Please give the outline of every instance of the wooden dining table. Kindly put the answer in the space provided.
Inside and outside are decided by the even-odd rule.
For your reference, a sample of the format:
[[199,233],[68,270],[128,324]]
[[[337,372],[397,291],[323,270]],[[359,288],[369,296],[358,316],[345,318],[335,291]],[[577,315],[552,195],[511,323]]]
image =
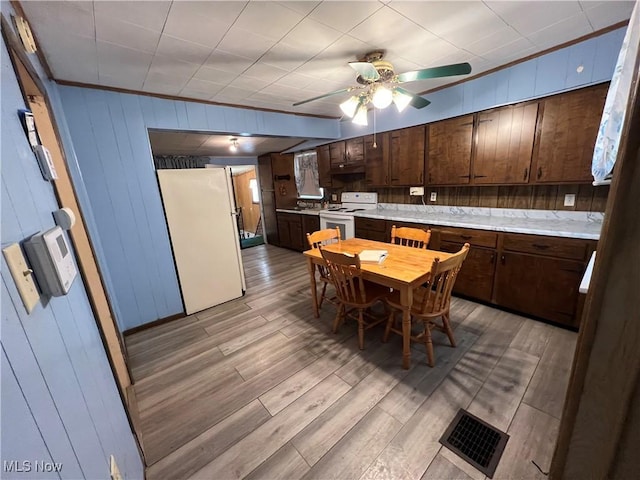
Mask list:
[[[408,369],[410,364],[411,307],[413,300],[413,290],[428,280],[433,261],[437,258],[443,261],[449,258],[454,254],[440,251],[421,249],[357,238],[353,238],[323,247],[327,250],[352,254],[358,254],[363,250],[387,250],[388,254],[385,260],[381,263],[362,263],[361,268],[364,279],[400,291],[402,310],[402,338],[403,342],[402,363],[403,368]],[[310,278],[312,301],[315,316],[319,317],[316,279],[315,273],[316,267],[324,262],[319,249],[312,249],[303,252],[307,260]]]

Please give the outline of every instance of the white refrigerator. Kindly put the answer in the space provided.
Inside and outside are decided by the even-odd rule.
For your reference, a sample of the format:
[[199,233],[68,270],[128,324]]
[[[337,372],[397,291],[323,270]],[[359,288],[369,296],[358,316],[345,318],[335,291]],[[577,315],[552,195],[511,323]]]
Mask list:
[[208,168],[204,169],[166,169],[157,171],[166,218],[185,310],[188,315],[242,296],[246,288],[237,228],[235,204],[229,168]]

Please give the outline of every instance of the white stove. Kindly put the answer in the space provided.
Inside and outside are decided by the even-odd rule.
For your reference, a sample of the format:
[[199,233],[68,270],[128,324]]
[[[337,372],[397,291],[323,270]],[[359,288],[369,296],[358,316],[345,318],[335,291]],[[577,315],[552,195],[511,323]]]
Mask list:
[[341,238],[346,239],[355,237],[355,213],[361,211],[366,210],[377,209],[378,198],[376,192],[343,192],[341,195],[341,205],[324,210],[319,211],[320,223],[320,228],[322,229],[339,227],[341,231]]

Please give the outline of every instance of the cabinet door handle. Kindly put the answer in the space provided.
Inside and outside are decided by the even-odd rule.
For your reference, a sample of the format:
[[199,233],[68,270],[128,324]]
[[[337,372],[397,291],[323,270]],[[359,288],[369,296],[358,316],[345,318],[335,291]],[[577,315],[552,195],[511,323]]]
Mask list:
[[490,258],[490,262],[488,263],[492,264],[493,264],[493,263],[495,259],[495,254],[492,253]]
[[389,182],[388,175],[385,175],[385,184],[388,184]]
[[506,262],[505,255],[501,255],[501,263],[504,265]]
[[494,120],[492,119],[482,119],[484,120],[479,120],[478,123],[482,123],[491,122]]
[[420,175],[419,179],[419,183],[423,183],[423,172],[421,172]]
[[539,167],[537,173],[537,179],[540,179],[542,176],[542,169],[543,168]]
[[476,178],[484,178],[488,176],[486,175],[475,175],[473,176],[474,180]]
[[471,175],[470,174],[468,175],[460,175],[459,178],[470,178]]
[[549,247],[549,245],[541,244],[531,244],[536,248],[542,250],[547,250]]
[[524,172],[523,180],[527,180],[528,174],[528,168],[526,168],[525,167]]

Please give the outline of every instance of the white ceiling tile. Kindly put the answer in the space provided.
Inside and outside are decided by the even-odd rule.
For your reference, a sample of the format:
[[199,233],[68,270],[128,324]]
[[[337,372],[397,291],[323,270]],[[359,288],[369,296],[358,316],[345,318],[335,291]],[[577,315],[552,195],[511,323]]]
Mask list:
[[534,32],[541,30],[549,25],[582,13],[582,9],[578,1],[553,1],[553,8],[549,8],[549,2],[541,1],[520,1],[516,2],[498,1],[489,1],[485,3],[507,23],[524,36],[528,36]]
[[608,1],[604,2],[581,2],[588,18],[595,31],[601,29],[613,24],[629,19],[635,2],[629,1]]
[[245,76],[256,78],[271,82],[274,82],[288,73],[288,71],[269,65],[259,62],[257,62],[246,70],[243,74]]
[[237,77],[237,73],[232,73],[205,66],[201,66],[197,71],[194,76],[196,78],[216,83],[225,85],[232,81]]
[[232,53],[251,59],[256,60],[269,50],[275,43],[275,41],[239,27],[233,26],[225,35],[218,45],[217,49],[225,52]]
[[212,48],[180,39],[163,33],[159,41],[156,54],[172,58],[177,58],[183,61],[191,63],[200,64],[204,63],[212,52]]
[[312,58],[306,51],[281,43],[275,45],[261,57],[260,61],[265,64],[277,66],[280,68],[290,71],[294,70],[301,65]]
[[376,1],[324,1],[308,15],[309,17],[344,33],[348,32],[375,12],[384,6]]
[[305,18],[282,39],[282,43],[300,49],[307,51],[309,55],[313,56],[323,50],[335,41],[341,36],[340,32],[334,29],[309,18]]
[[592,28],[584,12],[580,14],[563,20],[534,33],[528,35],[529,40],[542,49],[544,49],[552,47],[592,32]]
[[392,47],[387,50],[387,58],[393,63],[393,58],[400,57],[420,65],[433,65],[439,59],[445,57],[458,51],[458,48],[421,28],[415,25],[408,26],[407,36],[400,41],[393,42]]
[[244,76],[244,74],[234,79],[233,86],[240,88],[251,90],[258,91],[271,83],[271,82],[263,79]]
[[279,4],[296,12],[300,14],[305,16],[313,10],[321,2],[315,1],[308,1],[286,1],[278,2]]
[[160,38],[160,32],[148,29],[132,23],[112,19],[102,16],[96,18],[96,39],[99,41],[104,41],[128,47],[134,46],[138,50],[154,53],[158,45]]
[[80,6],[75,2],[62,2],[42,1],[28,2],[21,2],[21,3],[31,27],[38,38],[40,37],[39,24],[48,25],[61,31],[84,37],[95,38],[95,25],[93,11]]
[[388,6],[397,11],[432,33],[444,39],[457,46],[461,43],[468,43],[481,36],[486,36],[496,29],[504,27],[505,23],[482,2],[474,1],[444,1],[422,2],[403,1],[399,2],[393,2]]
[[89,45],[89,51],[79,52],[77,57],[73,58],[66,54],[56,51],[48,56],[49,62],[54,74],[57,79],[93,84],[99,84],[98,66],[95,55],[95,45]]
[[225,33],[231,26],[244,6],[244,2],[210,2],[174,1],[172,5],[163,32],[174,37],[211,47],[215,47],[223,37]]
[[275,83],[279,85],[297,88],[299,89],[304,88],[316,82],[317,80],[313,78],[293,72],[283,77]]
[[210,100],[214,96],[204,92],[197,91],[195,90],[191,90],[187,88],[183,88],[179,93],[178,96],[187,99],[203,100],[206,101]]
[[160,84],[177,88],[179,90],[185,87],[189,79],[190,78],[186,78],[177,76],[156,71],[151,71],[147,73],[144,84],[145,88],[150,84]]
[[[116,19],[138,25],[157,32],[161,32],[165,23],[172,1],[166,1],[154,0],[152,7],[151,9],[148,1],[97,1],[91,2],[94,6],[96,19]],[[90,2],[80,2],[88,4]]]
[[349,35],[344,35],[338,39],[317,55],[316,59],[330,60],[338,62],[346,63],[359,60],[367,53],[374,49],[370,45]]
[[388,45],[395,41],[402,40],[409,36],[408,32],[415,32],[418,26],[410,20],[387,6],[384,6],[354,28],[348,34],[377,48],[388,48]]
[[258,1],[260,2],[250,2],[240,15],[234,26],[258,34],[276,41],[278,40],[293,28],[296,24],[302,20],[304,16],[275,2]]
[[527,38],[519,38],[518,40],[502,46],[483,54],[482,57],[488,61],[501,64],[505,64],[528,55],[530,53],[524,54],[519,53],[525,51],[529,52],[536,49],[534,45]]
[[219,97],[241,99],[249,97],[253,92],[252,90],[239,88],[231,86],[227,86],[219,92],[216,96],[217,99]]
[[223,89],[225,85],[216,84],[216,83],[203,80],[196,78],[191,78],[184,87],[185,90],[187,90],[208,94],[208,99]]
[[160,74],[182,79],[184,79],[185,82],[193,76],[200,67],[196,64],[187,63],[174,58],[164,57],[156,55],[153,59],[149,71],[150,74]]
[[99,80],[100,85],[131,90],[142,90],[144,82],[144,75],[141,77],[128,75],[126,76],[121,75],[113,76],[100,73]]
[[515,41],[521,38],[520,34],[510,27],[505,26],[503,28],[496,30],[491,34],[463,47],[466,50],[476,55],[481,56],[485,53],[491,51]]
[[260,91],[260,93],[265,94],[276,96],[292,102],[304,99],[304,94],[301,90],[290,87],[275,84],[271,84]]
[[121,77],[122,81],[120,86],[124,88],[128,78],[131,80],[131,86],[125,88],[136,89],[135,85],[141,85],[146,77],[153,57],[148,53],[130,49],[106,42],[97,42],[97,48],[98,68],[101,81],[104,76],[112,78]]
[[214,49],[214,51],[205,62],[205,66],[213,68],[220,71],[228,72],[238,74],[245,70],[254,63],[255,60]]

